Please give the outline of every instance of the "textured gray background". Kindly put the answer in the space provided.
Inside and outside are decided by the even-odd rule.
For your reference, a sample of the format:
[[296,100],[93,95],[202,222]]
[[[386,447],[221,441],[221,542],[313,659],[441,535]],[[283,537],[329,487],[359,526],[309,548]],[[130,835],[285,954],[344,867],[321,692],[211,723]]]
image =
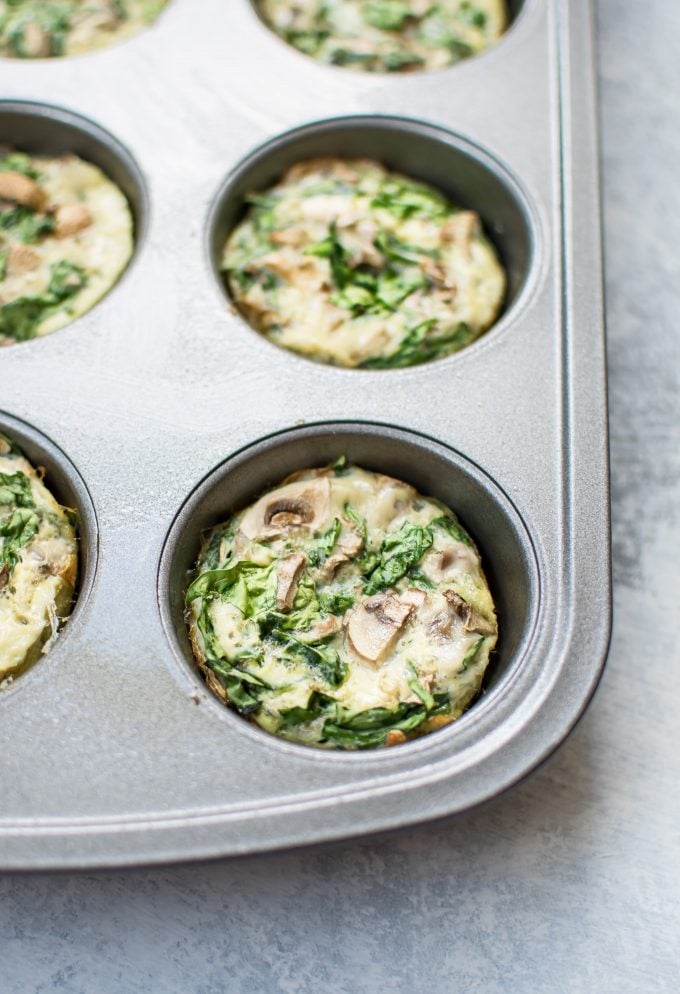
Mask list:
[[547,768],[489,809],[437,829],[423,828],[389,841],[227,864],[87,876],[3,877],[0,881],[0,993],[65,991],[69,994],[214,994],[351,994],[421,992],[657,994],[678,990],[680,917],[680,739],[674,706],[678,696],[678,566],[680,487],[680,345],[676,329],[680,280],[680,113],[679,10],[670,0],[641,4],[599,0],[611,409],[614,531],[615,625],[610,661],[600,691],[580,727]]

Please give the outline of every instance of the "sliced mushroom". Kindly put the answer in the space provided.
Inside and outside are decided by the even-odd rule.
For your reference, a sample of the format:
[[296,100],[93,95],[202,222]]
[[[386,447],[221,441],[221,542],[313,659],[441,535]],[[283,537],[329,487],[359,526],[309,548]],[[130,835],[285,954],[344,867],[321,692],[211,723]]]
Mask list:
[[425,602],[427,594],[419,588],[408,588],[407,590],[400,593],[400,600],[407,604],[411,605],[416,611]]
[[30,21],[24,26],[23,37],[23,49],[27,57],[34,58],[44,58],[48,57],[52,54],[51,39],[50,34],[46,31],[35,21]]
[[348,163],[333,157],[317,157],[296,164],[289,168],[283,178],[282,184],[296,183],[308,176],[318,173],[325,175],[332,175],[343,181],[350,183],[356,182],[359,175],[356,168]]
[[476,557],[473,549],[461,543],[455,543],[441,551],[434,549],[427,552],[421,563],[422,571],[428,579],[437,584],[448,579],[452,580],[458,571],[469,572],[474,572],[477,565]]
[[306,562],[306,557],[300,553],[295,553],[286,557],[279,562],[277,570],[277,580],[276,607],[278,611],[287,612],[292,609],[297,591],[299,578]]
[[406,622],[413,610],[413,606],[392,595],[379,594],[365,600],[352,611],[348,619],[347,632],[350,641],[357,653],[365,658],[375,662],[392,648]]
[[272,232],[270,235],[270,241],[276,245],[299,247],[308,240],[308,236],[302,226],[291,226],[291,227]]
[[297,635],[299,641],[309,643],[317,642],[336,634],[342,629],[342,618],[332,615],[317,623],[305,632]]
[[245,513],[240,525],[240,530],[253,541],[275,538],[284,534],[288,531],[302,529],[313,531],[319,530],[329,517],[330,509],[330,482],[326,477],[312,480],[300,481],[286,485],[264,496]]
[[461,211],[445,221],[441,229],[441,236],[444,241],[452,243],[458,247],[469,250],[473,236],[479,231],[479,217],[475,211]]
[[45,202],[45,194],[41,187],[33,180],[22,174],[11,170],[0,174],[0,199],[13,202],[37,211],[43,207]]
[[343,553],[339,552],[331,555],[314,573],[314,579],[319,583],[324,584],[330,582],[334,577],[340,567],[350,561],[349,557]]
[[7,255],[6,266],[7,275],[12,276],[22,274],[30,271],[36,268],[40,261],[40,255],[28,246],[18,243],[11,244]]
[[61,205],[57,210],[55,216],[56,225],[55,230],[56,237],[61,238],[73,235],[90,226],[92,222],[92,217],[87,207],[83,204],[77,203]]
[[315,573],[315,579],[321,583],[326,583],[332,580],[339,568],[357,556],[363,547],[363,539],[353,530],[342,534],[337,546],[338,551],[332,554]]
[[0,592],[4,589],[7,584],[9,577],[9,567],[7,563],[3,563],[3,564],[0,568]]
[[463,631],[470,633],[477,633],[484,636],[496,634],[496,626],[487,620],[480,612],[475,609],[453,590],[445,590],[443,594],[455,614],[463,620]]
[[457,289],[457,286],[452,274],[446,270],[444,266],[428,256],[424,256],[419,261],[420,268],[424,275],[436,286],[444,288],[454,294]]

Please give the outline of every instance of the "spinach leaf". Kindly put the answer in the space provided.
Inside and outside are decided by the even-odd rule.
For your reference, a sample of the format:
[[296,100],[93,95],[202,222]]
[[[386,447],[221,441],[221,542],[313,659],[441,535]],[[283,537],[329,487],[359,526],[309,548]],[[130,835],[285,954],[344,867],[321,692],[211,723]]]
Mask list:
[[31,490],[30,481],[28,477],[23,472],[19,471],[13,474],[5,474],[0,472],[0,505],[14,504],[18,507],[31,508],[35,506]]
[[229,701],[242,715],[248,715],[259,709],[263,697],[275,688],[260,678],[230,663],[220,660],[208,659],[207,664],[217,677],[227,692]]
[[449,331],[437,336],[428,334],[437,324],[437,319],[427,319],[409,330],[407,334],[396,351],[390,355],[371,358],[361,363],[361,368],[372,369],[387,369],[402,368],[421,364],[459,350],[473,340],[474,334],[466,323],[461,322]]
[[434,220],[443,219],[450,213],[451,209],[446,199],[439,192],[424,184],[392,177],[383,179],[377,194],[372,201],[372,206],[376,208],[383,208],[399,219],[403,220],[413,217],[422,217]]
[[389,72],[395,72],[410,67],[420,66],[425,64],[425,59],[415,53],[397,51],[393,51],[386,54],[384,61],[385,65],[385,69]]
[[484,641],[484,637],[482,635],[467,652],[464,657],[461,664],[461,669],[457,672],[461,673],[465,672],[477,656]]
[[23,3],[19,13],[11,20],[8,35],[8,42],[16,55],[23,58],[31,57],[31,53],[25,49],[25,31],[29,23],[35,23],[50,36],[50,56],[63,56],[64,48],[64,43],[70,27],[70,18],[76,6],[71,2],[50,3],[44,2]]
[[442,529],[451,537],[455,540],[473,548],[474,544],[470,536],[462,526],[453,512],[449,511],[447,514],[435,519],[430,523],[431,527],[437,527]]
[[325,40],[329,37],[330,33],[328,30],[321,29],[299,30],[287,29],[284,34],[286,41],[307,55],[315,55],[319,50]]
[[87,273],[79,266],[67,260],[61,260],[51,266],[51,277],[48,287],[47,296],[51,299],[51,303],[60,303],[81,291],[87,284],[88,280]]
[[362,7],[362,16],[365,22],[372,26],[382,30],[391,31],[399,31],[412,14],[409,4],[403,0],[372,0]]
[[418,246],[414,246],[401,241],[392,233],[388,231],[380,231],[374,239],[374,245],[388,260],[408,265],[416,265],[423,256],[433,257],[438,254],[437,249],[426,249]]
[[316,547],[309,551],[308,555],[309,561],[312,566],[319,566],[326,560],[332,551],[336,544],[341,532],[341,523],[339,518],[335,518],[332,526],[324,534],[319,541]]
[[334,284],[340,289],[344,289],[353,280],[353,274],[348,262],[350,254],[341,243],[337,235],[337,228],[336,223],[332,222],[327,236],[321,241],[307,247],[304,254],[328,259]]
[[6,564],[11,572],[19,559],[19,552],[38,532],[40,525],[40,517],[35,511],[26,507],[20,507],[15,509],[9,518],[0,521],[0,564]]
[[9,171],[19,173],[24,176],[37,181],[40,177],[40,173],[32,166],[29,156],[23,153],[17,152],[13,152],[1,158],[0,159],[0,173]]
[[475,27],[482,29],[486,26],[487,20],[487,14],[468,0],[463,0],[460,6],[459,13],[459,17],[465,22]]
[[47,291],[43,294],[20,297],[0,306],[0,334],[13,338],[17,341],[24,341],[35,337],[38,324],[62,303],[80,291],[87,283],[87,274],[79,267],[65,260],[51,265],[51,276]]
[[281,728],[291,727],[313,721],[334,706],[335,702],[333,699],[317,691],[313,691],[310,696],[306,705],[304,708],[298,706],[280,710],[279,714],[281,721]]
[[421,570],[416,567],[412,567],[406,574],[410,582],[415,586],[425,590],[435,590],[436,584],[429,579]]
[[266,636],[274,629],[305,632],[319,619],[321,610],[313,581],[303,574],[299,582],[292,611],[285,613],[271,610],[257,619],[262,638]]
[[423,704],[401,703],[394,709],[376,708],[353,714],[338,705],[336,709],[336,717],[327,719],[323,727],[322,738],[348,748],[365,748],[383,745],[389,732],[395,730],[401,731],[406,734],[418,728],[427,719],[427,710]]
[[375,293],[376,303],[382,305],[386,310],[394,311],[400,303],[417,290],[426,286],[428,281],[423,273],[418,268],[399,273],[389,269],[379,274]]
[[277,580],[276,563],[265,566],[246,560],[242,560],[223,568],[204,571],[191,584],[186,595],[187,605],[200,597],[210,600],[216,598],[229,602],[236,606],[246,618],[255,618],[273,610],[275,606]]
[[412,678],[408,682],[408,686],[424,705],[428,712],[432,710],[437,706],[434,698],[430,692],[426,689],[419,679],[416,671],[412,664],[408,664],[412,674]]
[[287,658],[294,664],[303,663],[315,671],[332,687],[339,687],[346,677],[347,669],[335,649],[328,645],[303,643],[287,632],[281,629],[273,628],[268,637],[282,649],[282,658]]
[[365,593],[371,595],[391,587],[413,567],[417,564],[434,541],[431,527],[413,526],[406,521],[398,531],[386,535],[381,546],[379,562],[368,578],[365,587]]
[[0,229],[7,232],[24,244],[33,244],[37,242],[44,236],[52,232],[56,223],[52,216],[37,213],[29,208],[20,206],[15,206],[0,212]]
[[318,595],[318,601],[320,609],[324,614],[341,615],[350,608],[354,606],[355,600],[352,594],[340,591],[329,593],[320,592]]

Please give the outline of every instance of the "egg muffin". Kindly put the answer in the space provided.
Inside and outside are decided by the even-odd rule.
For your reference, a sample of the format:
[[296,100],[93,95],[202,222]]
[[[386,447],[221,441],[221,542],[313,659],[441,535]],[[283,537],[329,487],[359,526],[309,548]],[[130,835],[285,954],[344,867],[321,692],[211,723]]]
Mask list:
[[0,346],[21,342],[54,332],[87,311],[113,286],[129,262],[133,251],[133,221],[129,204],[121,190],[96,166],[73,155],[54,157],[30,156],[13,150],[0,155]]
[[505,0],[361,0],[257,0],[256,6],[264,22],[289,44],[320,62],[370,72],[410,72],[445,68],[481,52],[496,43],[507,27],[508,13]]
[[504,303],[506,276],[495,249],[484,233],[477,212],[457,208],[431,186],[390,171],[375,161],[325,158],[302,162],[290,168],[279,183],[267,191],[249,196],[247,213],[228,238],[220,261],[230,294],[244,317],[273,343],[319,361],[347,367],[394,368],[414,365],[454,353],[472,342],[494,323]]
[[167,4],[168,0],[47,0],[0,0],[0,56],[14,58],[48,58],[76,55],[99,49],[134,35],[149,25]]
[[475,543],[451,510],[400,481],[339,461],[334,466],[298,472],[206,535],[195,574],[185,597],[191,644],[208,687],[221,701],[274,735],[310,746],[351,749],[396,745],[440,728],[458,718],[478,696],[498,632],[494,605]]
[[9,438],[0,433],[0,686],[31,664],[49,647],[70,611],[77,579],[78,563],[74,512],[58,503],[42,481],[42,471],[33,467]]

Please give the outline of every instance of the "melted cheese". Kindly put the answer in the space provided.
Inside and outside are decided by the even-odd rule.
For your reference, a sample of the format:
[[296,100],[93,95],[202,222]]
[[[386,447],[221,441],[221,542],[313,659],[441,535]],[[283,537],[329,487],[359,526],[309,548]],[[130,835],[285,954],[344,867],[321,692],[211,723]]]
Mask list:
[[[194,597],[190,590],[189,619],[192,643],[210,685],[224,701],[229,699],[229,679],[235,676],[266,684],[251,717],[266,730],[308,744],[328,746],[323,726],[336,704],[344,715],[415,705],[424,720],[413,730],[420,735],[460,716],[478,694],[498,634],[493,602],[475,545],[447,509],[398,480],[353,467],[308,471],[294,476],[208,535],[194,583],[210,580],[223,584]],[[404,551],[417,532],[424,538],[422,552],[391,580],[372,590],[377,565]],[[331,650],[345,672],[344,679],[334,680],[305,653],[304,645]],[[287,716],[292,708],[306,709],[314,691],[332,701],[318,718],[292,724]],[[302,559],[302,572],[292,570],[294,599],[288,608],[276,603],[286,563]],[[415,687],[432,698],[427,713]],[[405,536],[407,545],[393,545]],[[392,553],[384,547],[392,541]]]
[[[41,477],[25,458],[11,448],[0,434],[0,474],[11,477],[21,472],[29,479],[33,510],[39,516],[39,526],[36,534],[18,552],[18,560],[11,570],[0,570],[0,682],[18,673],[37,658],[56,634],[62,620],[68,615],[77,577],[77,544],[75,530],[65,509],[60,506],[42,482]],[[0,524],[8,520],[17,506],[11,504],[0,504]],[[3,539],[0,536],[0,565],[2,561]]]

